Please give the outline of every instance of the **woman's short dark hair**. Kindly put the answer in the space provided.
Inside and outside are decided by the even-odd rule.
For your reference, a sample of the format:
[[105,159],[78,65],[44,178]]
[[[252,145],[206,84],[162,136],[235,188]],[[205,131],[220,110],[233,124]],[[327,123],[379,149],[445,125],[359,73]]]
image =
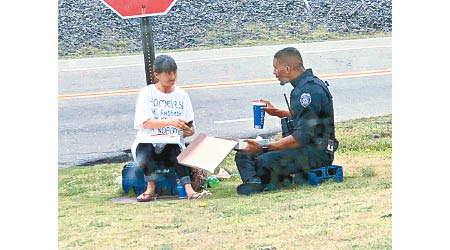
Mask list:
[[157,73],[161,73],[163,72],[167,73],[176,72],[177,70],[177,65],[174,59],[171,57],[167,55],[160,55],[156,57],[153,64],[153,71]]

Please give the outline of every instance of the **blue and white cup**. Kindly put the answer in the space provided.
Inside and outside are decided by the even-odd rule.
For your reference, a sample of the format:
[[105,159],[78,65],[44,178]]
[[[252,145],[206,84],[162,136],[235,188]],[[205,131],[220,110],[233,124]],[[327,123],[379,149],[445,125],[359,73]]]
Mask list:
[[263,129],[264,125],[264,121],[265,111],[260,108],[265,107],[266,107],[266,104],[262,102],[259,101],[261,100],[254,100],[253,103],[254,128],[259,129]]

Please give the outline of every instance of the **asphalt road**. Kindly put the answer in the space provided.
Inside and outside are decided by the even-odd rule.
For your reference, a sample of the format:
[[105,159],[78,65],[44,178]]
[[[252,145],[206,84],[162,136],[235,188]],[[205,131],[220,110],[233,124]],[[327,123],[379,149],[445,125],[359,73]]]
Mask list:
[[[196,86],[187,90],[193,104],[196,119],[197,131],[193,138],[200,132],[213,136],[244,138],[254,137],[258,134],[270,134],[280,131],[278,118],[266,117],[266,124],[263,130],[252,129],[252,119],[251,100],[261,98],[270,100],[278,107],[286,107],[283,94],[289,95],[292,88],[290,84],[280,86],[272,74],[272,59],[275,52],[284,47],[293,46],[299,49],[303,56],[305,67],[313,69],[314,73],[320,75],[331,84],[330,90],[334,97],[335,117],[337,121],[392,113],[392,38],[387,38],[372,39],[254,47],[170,53],[176,60],[179,67],[177,85],[183,87]],[[59,61],[59,112],[58,116],[59,152],[59,168],[90,163],[105,159],[127,160],[128,155],[124,151],[129,149],[137,131],[132,128],[135,104],[137,99],[137,90],[145,86],[145,75],[142,55],[117,57],[67,60]],[[96,97],[90,97],[82,94],[118,90],[129,90],[116,95],[105,93]],[[207,88],[198,88],[205,84],[215,83],[219,85],[232,81],[240,81],[230,86],[218,86]],[[71,97],[62,97],[69,94],[76,94]]]

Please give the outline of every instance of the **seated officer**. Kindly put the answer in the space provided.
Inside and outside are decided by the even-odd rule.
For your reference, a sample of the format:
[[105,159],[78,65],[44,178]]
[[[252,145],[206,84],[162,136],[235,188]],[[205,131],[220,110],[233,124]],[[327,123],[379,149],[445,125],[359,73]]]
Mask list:
[[262,148],[258,143],[250,140],[244,140],[249,143],[246,148],[236,153],[235,161],[243,183],[237,187],[237,193],[247,195],[251,193],[275,189],[286,186],[294,181],[298,184],[307,180],[310,170],[332,164],[335,150],[338,142],[335,138],[334,117],[332,97],[323,81],[313,75],[312,69],[304,69],[302,58],[298,50],[292,47],[288,47],[281,50],[276,53],[273,60],[274,74],[282,85],[290,82],[294,88],[290,95],[290,111],[277,109],[268,101],[260,100],[268,105],[263,109],[270,115],[290,119],[292,126],[292,130],[289,135],[277,141],[269,143],[266,148]]

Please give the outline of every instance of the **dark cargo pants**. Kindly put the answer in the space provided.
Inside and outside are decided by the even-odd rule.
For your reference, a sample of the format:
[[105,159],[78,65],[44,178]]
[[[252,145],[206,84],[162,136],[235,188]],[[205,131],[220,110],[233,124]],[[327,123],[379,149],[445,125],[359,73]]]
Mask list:
[[285,187],[292,183],[300,184],[308,180],[308,174],[311,169],[329,165],[332,163],[330,156],[324,152],[318,152],[308,147],[303,148],[273,151],[257,155],[252,155],[242,152],[237,152],[235,158],[236,164],[242,180],[244,183],[254,176],[260,177],[262,184],[266,185],[270,184],[275,188]]
[[155,172],[159,169],[164,169],[173,168],[183,186],[191,183],[190,174],[190,170],[189,168],[178,163],[177,156],[182,152],[177,144],[169,144],[165,145],[164,149],[160,154],[156,154],[153,144],[149,143],[140,143],[136,149],[136,162],[139,167],[141,167],[144,172],[145,180],[148,181],[155,181],[158,176]]

